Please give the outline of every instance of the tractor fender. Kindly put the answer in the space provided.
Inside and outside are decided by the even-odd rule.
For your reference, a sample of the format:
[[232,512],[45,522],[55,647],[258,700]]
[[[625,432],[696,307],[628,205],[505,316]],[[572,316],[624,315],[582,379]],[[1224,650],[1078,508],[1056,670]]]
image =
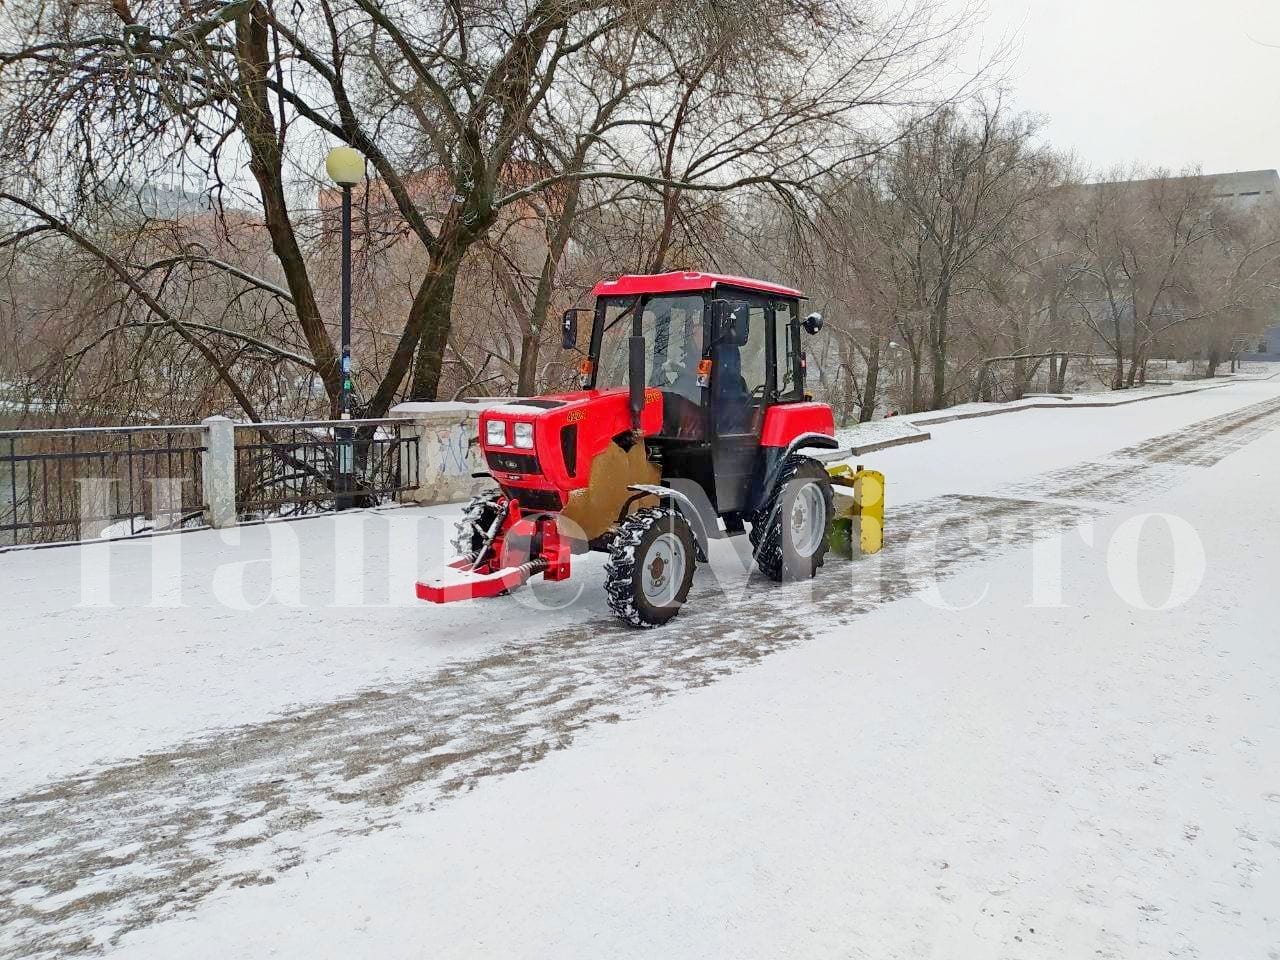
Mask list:
[[758,491],[757,506],[768,498],[781,472],[783,465],[789,457],[805,449],[839,449],[839,444],[835,437],[828,434],[813,432],[806,432],[795,437],[783,448],[762,448],[762,452],[767,451],[770,456],[768,465]]
[[719,539],[725,536],[719,525],[717,516],[704,490],[695,482],[681,478],[673,478],[670,483],[679,484],[682,489],[666,485],[640,484],[629,485],[628,489],[642,495],[652,495],[660,500],[672,502],[689,524],[695,538],[700,560],[706,562],[708,539]]

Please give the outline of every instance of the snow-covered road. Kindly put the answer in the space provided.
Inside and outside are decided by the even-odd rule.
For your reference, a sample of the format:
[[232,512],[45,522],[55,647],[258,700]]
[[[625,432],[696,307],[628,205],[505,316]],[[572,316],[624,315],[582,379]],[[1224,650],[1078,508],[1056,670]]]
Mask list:
[[[889,475],[888,547],[879,557],[828,566],[814,583],[779,587],[750,579],[728,543],[672,627],[637,633],[608,620],[593,571],[542,591],[543,611],[510,599],[438,610],[408,600],[417,566],[437,555],[451,511],[404,511],[0,557],[8,632],[0,642],[3,802],[0,806],[0,955],[54,955],[96,947],[138,956],[798,956],[1266,956],[1280,941],[1280,652],[1275,645],[1280,382],[1254,382],[1112,410],[1043,411],[932,427],[933,441],[864,458]],[[1134,516],[1152,511],[1184,519],[1196,543],[1154,520],[1137,540]],[[1174,610],[1145,610],[1186,587],[1200,545],[1203,577]]]

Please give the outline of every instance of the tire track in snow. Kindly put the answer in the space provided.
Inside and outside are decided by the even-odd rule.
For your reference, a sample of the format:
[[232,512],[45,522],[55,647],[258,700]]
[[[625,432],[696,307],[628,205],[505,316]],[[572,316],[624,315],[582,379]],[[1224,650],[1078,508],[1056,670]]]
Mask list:
[[1114,458],[1204,467],[1211,466],[1241,447],[1276,428],[1280,423],[1280,398],[1275,398],[1207,419],[1182,430],[1156,437],[1122,449],[1113,454]]
[[1010,488],[1017,495],[1043,499],[1124,503],[1160,493],[1175,486],[1183,477],[1187,467],[1209,467],[1261,436],[1280,427],[1280,397],[1251,405],[1115,451],[1104,460],[1087,461],[1040,475]]
[[[806,639],[815,620],[827,628],[849,623],[879,604],[907,597],[989,555],[1074,526],[1101,508],[1062,500],[1124,501],[1151,492],[1154,476],[1171,484],[1189,466],[1208,466],[1280,423],[1280,399],[1258,404],[1116,452],[1134,462],[1126,469],[1092,463],[1046,474],[1020,488],[1035,499],[947,495],[893,511],[885,550],[855,563],[833,563],[813,582],[780,586],[753,579],[728,584],[722,594],[701,584],[693,604],[669,627],[644,632],[603,620],[506,645],[492,654],[447,665],[429,676],[219,733],[126,763],[53,782],[0,804],[0,954],[49,957],[106,948],[130,930],[173,916],[222,888],[273,882],[280,873],[338,847],[346,837],[390,827],[405,815],[463,793],[485,778],[515,771],[571,744],[578,732],[596,723],[616,722],[679,690],[709,684]],[[1111,471],[1103,488],[1095,475],[1101,465]]]

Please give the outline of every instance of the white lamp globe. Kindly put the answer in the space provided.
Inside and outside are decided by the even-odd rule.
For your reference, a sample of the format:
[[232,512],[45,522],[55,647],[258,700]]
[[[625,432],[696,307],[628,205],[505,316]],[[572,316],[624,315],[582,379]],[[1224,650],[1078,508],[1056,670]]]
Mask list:
[[339,185],[346,187],[354,186],[364,180],[365,174],[365,161],[362,155],[354,148],[342,146],[330,150],[326,158],[326,170],[329,178]]

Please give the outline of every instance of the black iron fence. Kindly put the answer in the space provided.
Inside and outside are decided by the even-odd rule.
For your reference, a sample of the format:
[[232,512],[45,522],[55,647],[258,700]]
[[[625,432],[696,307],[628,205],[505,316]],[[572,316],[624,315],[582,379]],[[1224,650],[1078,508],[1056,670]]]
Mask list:
[[391,502],[418,486],[418,435],[404,419],[389,418],[380,420],[295,422],[262,424],[237,424],[235,450],[236,495],[238,511],[244,519],[306,515],[347,506],[366,507]]
[[[365,507],[394,502],[419,485],[418,434],[410,420],[377,420],[236,424],[234,449],[220,474],[207,475],[215,490],[205,490],[206,460],[210,456],[206,425],[189,425],[0,431],[0,548],[126,537],[206,526],[210,515],[209,498],[223,495],[240,522],[313,514],[346,507]],[[217,492],[217,476],[234,477],[234,485]]]
[[0,431],[0,546],[52,543],[100,538],[125,537],[201,524],[204,503],[200,469],[205,430],[198,425],[154,427],[120,427]]

